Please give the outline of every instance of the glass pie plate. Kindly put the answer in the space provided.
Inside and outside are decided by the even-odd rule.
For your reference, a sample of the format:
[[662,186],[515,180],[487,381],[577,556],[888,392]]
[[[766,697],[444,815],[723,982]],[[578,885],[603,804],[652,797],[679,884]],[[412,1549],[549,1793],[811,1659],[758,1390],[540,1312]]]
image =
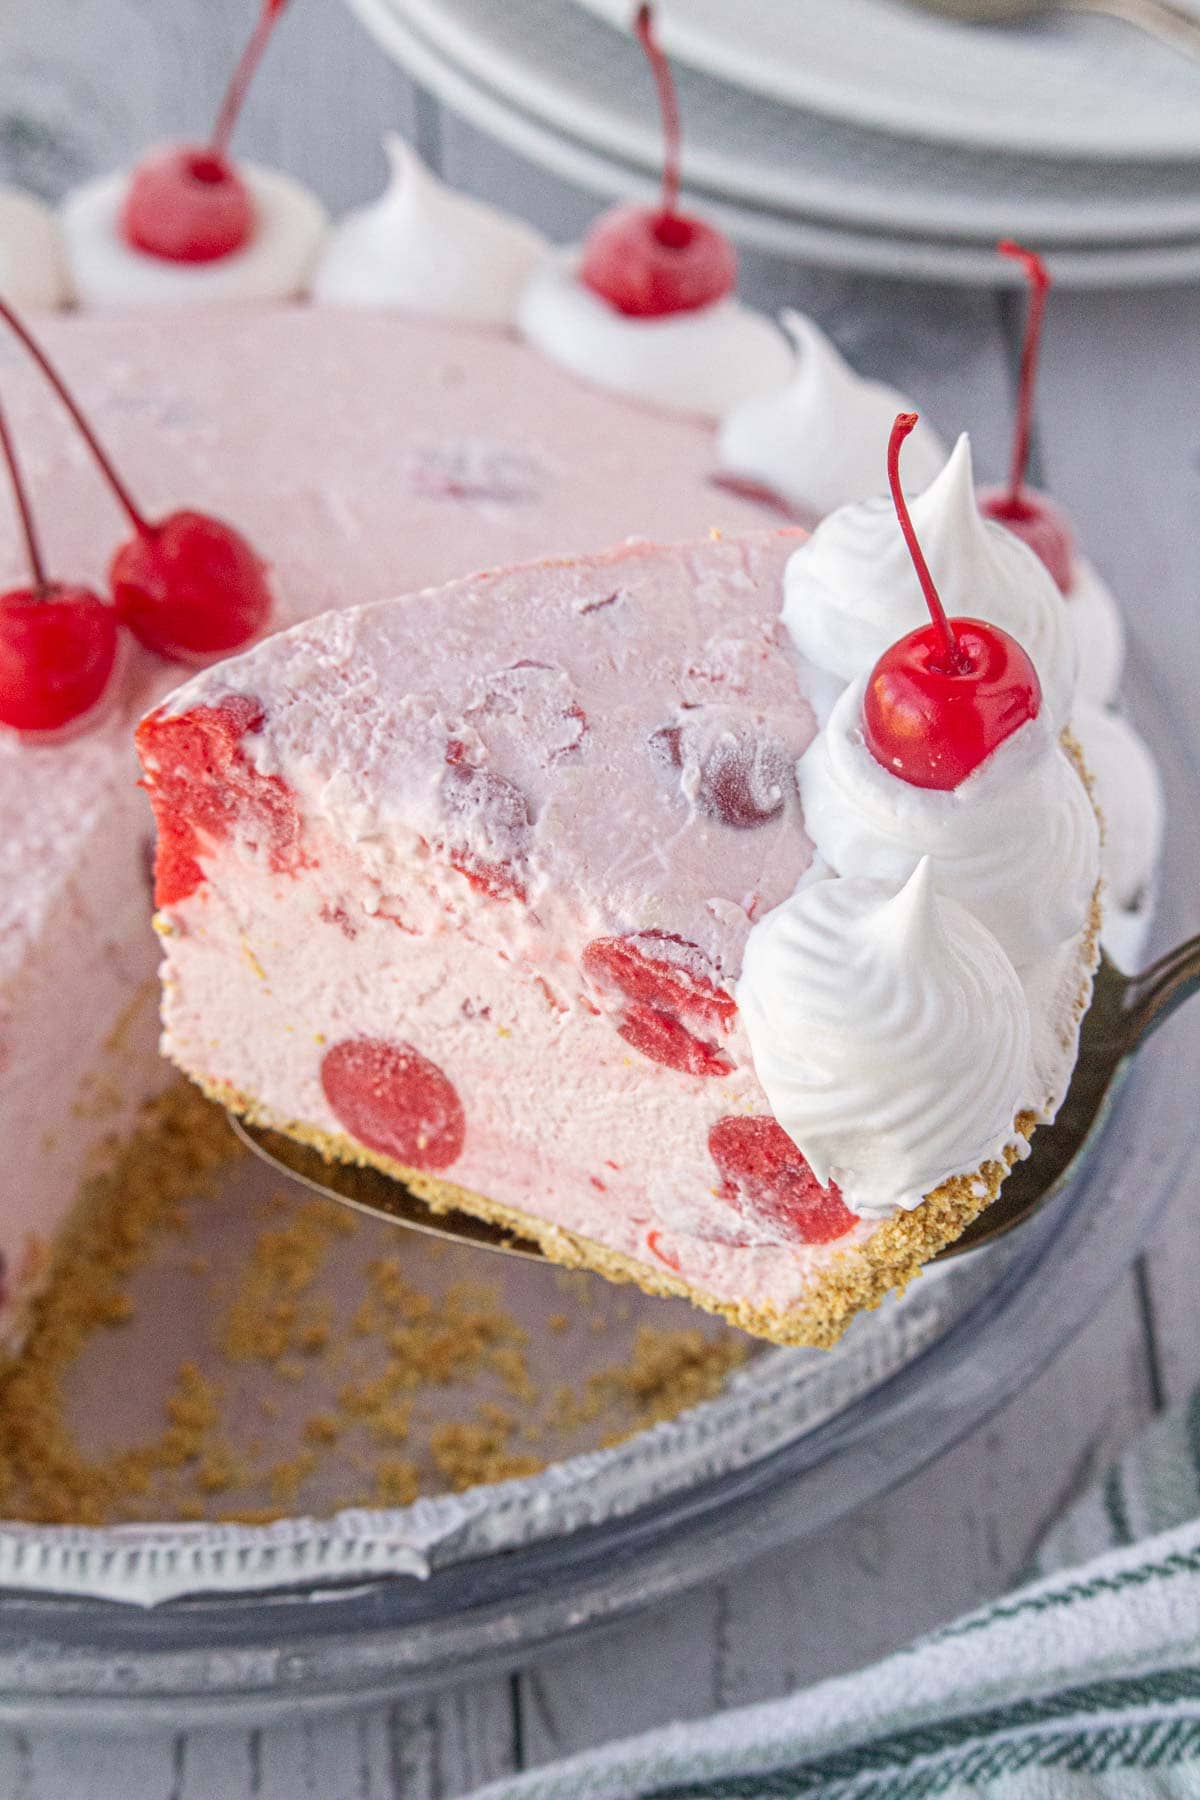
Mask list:
[[[521,1664],[562,1640],[621,1618],[787,1541],[816,1533],[939,1455],[1025,1385],[1092,1315],[1142,1245],[1162,1207],[1196,1158],[1193,1096],[1200,1085],[1200,1008],[1185,1009],[1139,1052],[1099,1144],[1064,1192],[1015,1233],[923,1276],[907,1297],[857,1321],[836,1353],[758,1349],[713,1398],[616,1444],[594,1446],[531,1475],[396,1507],[256,1524],[137,1524],[105,1528],[0,1524],[0,1722],[69,1721],[79,1727],[253,1721],[421,1692]],[[1151,677],[1135,666],[1127,684],[1130,710],[1161,761],[1171,822],[1152,951],[1177,942],[1200,927],[1194,872],[1200,865],[1197,744]],[[544,1295],[506,1285],[562,1281],[557,1271],[495,1258],[514,1308],[545,1319]],[[552,1364],[570,1355],[565,1340],[532,1347]],[[661,1302],[632,1301],[633,1321],[656,1319]]]

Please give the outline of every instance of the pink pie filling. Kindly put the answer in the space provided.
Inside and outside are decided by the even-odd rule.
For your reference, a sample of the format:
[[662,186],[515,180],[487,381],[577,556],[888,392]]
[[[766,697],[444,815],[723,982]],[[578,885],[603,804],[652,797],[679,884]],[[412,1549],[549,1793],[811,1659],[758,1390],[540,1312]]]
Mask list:
[[833,1190],[822,1190],[769,1112],[736,1011],[735,984],[752,921],[791,893],[812,858],[790,772],[816,724],[777,625],[781,576],[796,535],[778,532],[678,548],[641,547],[481,576],[421,595],[323,618],[198,677],[141,726],[138,743],[159,822],[167,1051],[212,1090],[241,1097],[273,1120],[422,1171],[683,1279],[714,1300],[792,1306],[825,1258],[868,1233]]

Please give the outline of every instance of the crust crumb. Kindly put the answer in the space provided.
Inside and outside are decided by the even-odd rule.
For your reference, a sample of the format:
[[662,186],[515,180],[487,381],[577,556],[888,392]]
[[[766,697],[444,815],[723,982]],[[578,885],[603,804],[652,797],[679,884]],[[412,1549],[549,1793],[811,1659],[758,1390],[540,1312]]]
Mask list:
[[[218,1254],[176,1249],[214,1197],[213,1181],[243,1155],[219,1110],[182,1082],[150,1107],[133,1137],[89,1184],[46,1287],[32,1308],[24,1350],[0,1372],[0,1503],[7,1515],[33,1522],[101,1525],[146,1520],[264,1522],[306,1510],[408,1505],[417,1497],[535,1473],[558,1457],[620,1439],[715,1392],[751,1346],[720,1328],[642,1327],[628,1351],[618,1345],[597,1371],[592,1329],[629,1333],[627,1299],[614,1299],[591,1276],[547,1269],[546,1284],[553,1301],[536,1330],[556,1343],[554,1384],[534,1371],[532,1327],[514,1318],[498,1285],[456,1279],[441,1246],[423,1245],[419,1276],[405,1258],[403,1237],[396,1252],[372,1257],[368,1239],[358,1253],[361,1285],[335,1299],[328,1288],[360,1223],[343,1209],[278,1190],[255,1204],[249,1254],[232,1268]],[[98,1334],[127,1331],[139,1324],[133,1279],[156,1255],[196,1301],[179,1312],[204,1321],[202,1345],[182,1356],[159,1401],[147,1400],[138,1417],[139,1440],[102,1451],[77,1439],[70,1410],[73,1373]],[[572,1341],[590,1372],[563,1381]]]

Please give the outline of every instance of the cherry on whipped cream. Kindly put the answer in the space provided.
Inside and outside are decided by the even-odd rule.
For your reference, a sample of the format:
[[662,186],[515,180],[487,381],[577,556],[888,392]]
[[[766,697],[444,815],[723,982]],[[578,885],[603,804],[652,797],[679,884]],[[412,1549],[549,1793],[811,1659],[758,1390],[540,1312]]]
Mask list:
[[1036,669],[1019,643],[998,626],[973,618],[948,618],[916,536],[900,482],[898,453],[919,418],[913,412],[896,416],[889,441],[888,479],[900,526],[931,616],[931,623],[909,633],[885,650],[868,677],[862,710],[865,743],[877,763],[915,787],[942,790],[957,788],[1000,744],[1040,711],[1041,691]]
[[166,261],[199,264],[218,260],[245,248],[254,234],[256,219],[253,199],[234,162],[228,157],[228,145],[247,92],[275,24],[288,0],[264,0],[262,11],[225,94],[210,141],[205,145],[174,145],[152,152],[133,169],[121,214],[121,230],[129,246]]
[[1063,594],[1072,586],[1073,562],[1073,532],[1065,513],[1045,495],[1027,488],[1026,481],[1037,365],[1047,295],[1052,280],[1039,255],[1006,238],[997,245],[998,252],[1021,263],[1029,285],[1030,299],[1020,367],[1018,397],[1009,481],[1005,487],[980,491],[979,506],[984,516],[1000,523],[1024,541],[1044,563]]
[[680,125],[677,98],[669,66],[654,34],[652,6],[643,4],[635,16],[635,30],[651,66],[657,86],[665,140],[661,201],[656,208],[625,203],[600,215],[586,237],[579,274],[581,282],[618,311],[633,317],[664,317],[705,307],[727,296],[736,285],[736,254],[725,235],[701,219],[679,211],[680,159]]
[[199,664],[244,647],[264,629],[272,605],[264,564],[247,540],[228,522],[185,508],[152,522],[140,511],[64,381],[15,311],[0,298],[0,316],[19,339],[60,398],[133,527],[134,535],[117,548],[109,568],[116,614],[143,644],[170,660]]
[[115,611],[82,585],[52,582],[47,573],[34,516],[6,416],[0,411],[0,446],[7,468],[30,568],[31,585],[0,592],[0,724],[23,733],[45,735],[64,733],[83,722],[100,704],[112,678],[117,658],[118,628]]

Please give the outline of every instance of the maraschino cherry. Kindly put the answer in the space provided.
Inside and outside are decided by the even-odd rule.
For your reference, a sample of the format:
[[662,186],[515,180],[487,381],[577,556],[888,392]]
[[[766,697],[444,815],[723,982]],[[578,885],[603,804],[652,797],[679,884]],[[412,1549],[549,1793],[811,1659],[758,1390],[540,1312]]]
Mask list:
[[51,582],[47,574],[36,525],[6,417],[0,410],[0,446],[7,468],[26,547],[31,576],[31,585],[0,593],[0,724],[28,735],[57,735],[79,727],[101,702],[112,678],[117,656],[118,628],[114,610],[83,585]]
[[948,618],[915,533],[900,482],[899,455],[901,446],[919,420],[915,413],[897,414],[889,440],[888,479],[900,526],[931,615],[931,623],[907,634],[883,653],[868,678],[862,711],[866,745],[877,762],[914,787],[943,790],[955,789],[1008,737],[1039,712],[1041,695],[1038,677],[1031,660],[1016,640],[997,626],[974,618]]
[[661,203],[656,208],[627,204],[606,212],[595,222],[585,242],[579,277],[585,285],[622,314],[639,317],[663,317],[708,306],[730,293],[736,285],[736,255],[730,242],[714,227],[678,209],[680,177],[680,126],[677,99],[669,66],[654,34],[652,6],[643,3],[637,11],[634,28],[652,68],[658,88],[665,142]]
[[1028,488],[1025,481],[1029,453],[1034,390],[1046,299],[1052,280],[1040,256],[1007,238],[997,245],[998,252],[1021,263],[1031,290],[1021,361],[1016,419],[1009,481],[1006,487],[980,491],[979,506],[984,516],[998,522],[1018,536],[1038,555],[1064,594],[1072,585],[1073,541],[1071,527],[1064,513],[1046,496]]
[[165,657],[185,663],[201,663],[243,647],[263,631],[272,603],[263,563],[247,540],[228,523],[192,510],[179,510],[158,521],[148,520],[136,504],[79,407],[45,353],[13,309],[0,298],[0,316],[20,340],[62,401],[133,527],[134,535],[118,547],[109,569],[116,614],[147,647]]
[[219,260],[247,246],[255,231],[255,206],[250,191],[228,154],[228,145],[248,89],[285,0],[264,0],[262,11],[225,94],[210,141],[207,145],[174,145],[154,152],[133,169],[121,214],[121,232],[132,247],[167,261],[198,264]]

